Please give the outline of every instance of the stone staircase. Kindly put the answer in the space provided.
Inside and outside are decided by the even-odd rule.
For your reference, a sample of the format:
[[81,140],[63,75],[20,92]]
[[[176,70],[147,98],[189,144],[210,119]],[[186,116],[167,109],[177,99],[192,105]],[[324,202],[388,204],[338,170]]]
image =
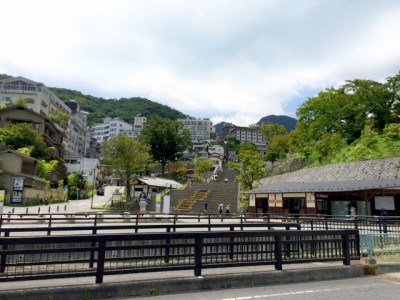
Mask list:
[[194,191],[190,198],[185,198],[179,201],[175,207],[173,209],[174,212],[179,213],[186,212],[190,212],[192,209],[194,204],[198,202],[204,203],[203,202],[207,197],[209,190],[205,189],[199,189]]
[[[218,213],[218,208],[219,204],[223,204],[224,208],[228,205],[230,205],[231,213],[237,212],[238,202],[238,184],[235,180],[235,176],[238,175],[238,172],[225,168],[224,168],[218,179],[203,183],[201,182],[192,182],[191,187],[187,187],[183,190],[172,190],[167,194],[170,195],[172,211],[176,213],[204,213],[204,202],[208,201],[208,213]],[[198,191],[208,191],[206,198],[196,200],[191,203],[186,201],[185,204],[179,204],[184,202],[185,199],[189,199]],[[226,178],[228,182],[224,182]]]

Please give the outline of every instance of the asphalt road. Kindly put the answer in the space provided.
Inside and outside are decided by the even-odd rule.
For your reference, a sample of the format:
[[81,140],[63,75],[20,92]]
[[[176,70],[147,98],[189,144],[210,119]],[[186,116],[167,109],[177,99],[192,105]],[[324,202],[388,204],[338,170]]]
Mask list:
[[[311,299],[326,300],[338,299],[365,300],[373,299],[398,300],[400,297],[400,279],[386,275],[381,276],[370,276],[366,277],[342,280],[337,280],[314,282],[291,284],[279,285],[257,286],[248,288],[232,289],[228,287],[223,290],[214,290],[175,294],[142,297],[124,298],[117,298],[120,300],[137,299],[168,300],[244,300],[270,299],[301,300],[307,300]],[[152,291],[156,294],[156,288]],[[182,286],[183,291],[185,286]]]

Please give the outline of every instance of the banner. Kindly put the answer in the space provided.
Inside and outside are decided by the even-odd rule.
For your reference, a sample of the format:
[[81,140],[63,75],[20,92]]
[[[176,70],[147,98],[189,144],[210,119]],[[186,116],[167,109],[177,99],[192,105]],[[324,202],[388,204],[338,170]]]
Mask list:
[[5,196],[5,190],[0,190],[0,214],[2,214],[3,213],[3,209]]
[[14,177],[14,182],[12,195],[11,202],[14,203],[21,203],[22,201],[23,190],[24,180],[26,178],[22,177]]

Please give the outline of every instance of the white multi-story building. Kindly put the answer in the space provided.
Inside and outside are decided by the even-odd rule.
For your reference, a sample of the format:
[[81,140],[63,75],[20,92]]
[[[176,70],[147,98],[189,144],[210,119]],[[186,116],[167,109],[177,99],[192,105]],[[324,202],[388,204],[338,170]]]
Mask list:
[[100,161],[95,158],[87,158],[72,156],[67,156],[65,159],[65,165],[67,169],[67,174],[78,173],[82,173],[85,179],[89,181],[91,185],[92,185],[101,178]]
[[220,135],[220,140],[224,140],[229,136],[231,136],[243,143],[243,142],[264,143],[264,138],[262,134],[258,132],[260,128],[255,126],[247,127],[236,126],[236,125],[228,123],[222,130],[221,134]]
[[92,128],[93,133],[93,137],[100,143],[105,140],[108,140],[121,134],[125,134],[124,132],[133,130],[133,126],[122,120],[118,118],[113,118],[108,117],[104,118],[103,123],[99,123],[94,125]]
[[143,129],[146,122],[147,122],[147,118],[142,114],[140,113],[134,117],[134,123],[133,130],[136,137],[137,138],[138,138],[140,134]]
[[65,104],[71,109],[70,121],[69,134],[69,144],[65,145],[66,155],[71,156],[77,156],[84,157],[86,150],[86,139],[87,121],[88,113],[80,110],[80,106],[75,100],[71,100]]
[[123,134],[135,140],[138,140],[141,132],[147,120],[147,118],[141,114],[138,114],[134,119],[134,124],[132,130],[124,130],[119,134]]
[[25,99],[27,108],[32,110],[45,116],[48,116],[58,110],[71,115],[71,109],[42,83],[36,82],[20,76],[1,80],[0,81],[0,104],[10,104],[15,103],[19,98]]
[[207,118],[203,119],[178,119],[177,121],[182,123],[183,127],[188,129],[190,131],[192,142],[206,141],[212,139],[215,135],[215,127],[213,127],[213,124],[211,120]]

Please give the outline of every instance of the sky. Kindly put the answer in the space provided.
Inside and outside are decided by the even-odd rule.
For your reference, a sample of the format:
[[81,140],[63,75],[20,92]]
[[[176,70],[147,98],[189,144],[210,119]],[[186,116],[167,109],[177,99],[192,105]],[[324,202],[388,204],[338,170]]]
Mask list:
[[0,47],[0,73],[23,77],[43,83],[47,86],[71,89],[97,97],[110,98],[142,97],[169,106],[195,118],[209,118],[216,124],[223,121],[242,126],[253,124],[268,115],[287,115],[296,118],[296,109],[309,98],[328,88],[341,86],[346,80],[363,79],[381,81],[400,72],[400,1],[396,0],[128,0],[12,0],[0,0],[2,29]]

